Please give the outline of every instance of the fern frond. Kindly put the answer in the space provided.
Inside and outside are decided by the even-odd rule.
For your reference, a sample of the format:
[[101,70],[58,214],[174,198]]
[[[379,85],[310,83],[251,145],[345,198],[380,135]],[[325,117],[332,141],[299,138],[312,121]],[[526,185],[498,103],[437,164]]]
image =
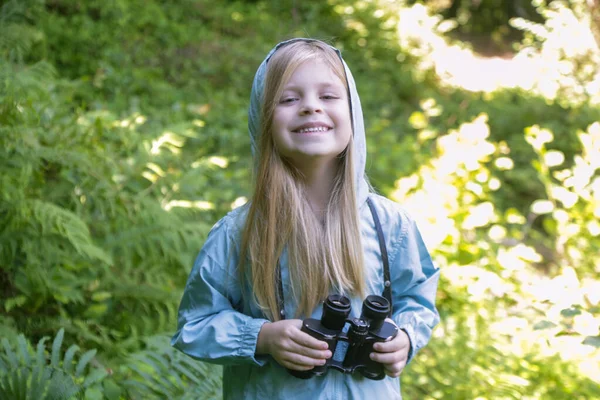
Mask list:
[[75,214],[70,211],[51,203],[39,200],[29,200],[25,202],[24,207],[30,209],[35,220],[40,224],[43,233],[47,235],[56,234],[67,239],[79,254],[93,260],[98,260],[108,265],[112,264],[111,256],[99,247],[94,245],[88,228],[84,221]]
[[65,354],[65,356],[63,360],[63,367],[67,373],[70,373],[73,368],[73,358],[75,354],[79,349],[80,348],[76,345],[71,345]]
[[173,349],[170,345],[168,336],[159,335],[146,339],[148,348],[130,356],[128,361],[123,368],[129,372],[130,378],[122,381],[132,399],[181,399],[189,397],[192,392],[195,398],[211,399],[220,397],[221,389],[221,369],[217,366],[209,365],[192,359]]
[[84,370],[88,364],[94,357],[96,354],[97,350],[93,349],[95,350],[90,350],[83,354],[78,364],[77,365],[75,372],[75,376],[79,377],[83,375]]
[[73,358],[78,346],[70,346],[63,358],[61,349],[64,338],[64,329],[61,329],[53,340],[50,354],[46,354],[45,345],[47,337],[41,339],[38,343],[35,353],[23,335],[19,336],[16,343],[17,349],[16,354],[6,337],[2,341],[4,352],[0,354],[0,398],[15,400],[59,400],[70,399],[81,393],[84,388],[100,384],[109,373],[103,368],[88,368],[91,361],[96,354],[96,350],[91,350],[83,354],[79,360],[76,369],[72,371]]
[[58,367],[59,363],[60,351],[60,347],[62,346],[62,342],[64,337],[64,329],[60,329],[53,342],[52,347],[51,360],[51,365],[55,367]]

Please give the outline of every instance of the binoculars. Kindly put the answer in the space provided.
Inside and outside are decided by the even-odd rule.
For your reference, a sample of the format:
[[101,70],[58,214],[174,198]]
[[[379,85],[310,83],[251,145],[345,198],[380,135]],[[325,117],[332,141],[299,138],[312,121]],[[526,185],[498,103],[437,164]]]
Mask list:
[[359,318],[348,318],[351,310],[350,300],[346,297],[341,295],[330,295],[323,304],[323,312],[320,320],[310,318],[303,320],[302,331],[318,339],[326,342],[332,355],[323,366],[317,366],[308,371],[297,371],[288,369],[289,373],[298,378],[306,379],[327,374],[329,367],[345,373],[352,373],[357,372],[368,379],[380,380],[385,377],[383,365],[370,359],[369,355],[373,350],[373,344],[377,342],[383,342],[394,338],[398,332],[398,328],[385,320],[390,310],[390,305],[387,299],[381,296],[373,295],[367,297],[364,301],[362,307],[362,312]]

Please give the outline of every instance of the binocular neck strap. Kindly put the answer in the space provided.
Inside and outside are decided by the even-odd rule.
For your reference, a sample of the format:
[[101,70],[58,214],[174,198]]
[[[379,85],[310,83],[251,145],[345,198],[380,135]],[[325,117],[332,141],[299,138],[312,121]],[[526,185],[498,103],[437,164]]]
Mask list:
[[[367,198],[367,203],[371,212],[374,221],[381,253],[383,265],[384,285],[383,296],[388,300],[390,307],[389,317],[391,317],[393,310],[392,295],[390,275],[388,254],[385,243],[383,232],[379,218],[371,198]],[[280,317],[283,321],[286,317],[285,314],[283,285],[280,262],[278,260],[277,265],[277,275],[276,273],[278,288],[278,305]]]
[[278,259],[277,264],[276,278],[278,285],[278,294],[277,299],[279,312],[281,320],[286,320],[285,309],[284,297],[283,284],[283,279],[282,277],[280,261]]
[[366,200],[374,220],[378,238],[382,259],[383,264],[384,284],[383,296],[387,299],[390,305],[389,317],[391,318],[393,311],[392,294],[391,285],[389,264],[389,260],[383,232],[379,218],[374,205],[370,197]]

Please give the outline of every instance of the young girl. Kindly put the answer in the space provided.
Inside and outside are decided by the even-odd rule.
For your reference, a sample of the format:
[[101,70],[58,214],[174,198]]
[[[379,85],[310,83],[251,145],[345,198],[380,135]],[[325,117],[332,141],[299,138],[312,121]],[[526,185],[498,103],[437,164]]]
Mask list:
[[[404,367],[428,341],[439,318],[434,302],[439,272],[434,266],[414,222],[396,203],[370,192],[364,173],[366,154],[365,134],[360,103],[353,78],[338,50],[320,41],[309,39],[294,39],[277,44],[257,70],[252,89],[249,126],[255,163],[255,188],[251,202],[229,213],[213,227],[189,277],[179,310],[178,329],[171,344],[196,359],[223,365],[223,398],[228,399],[401,399],[398,377]],[[293,376],[287,370],[306,371],[325,363],[332,354],[325,343],[301,331],[302,320],[309,317],[320,319],[323,299],[335,292],[351,298],[352,317],[359,317],[365,296],[384,293],[394,307],[391,321],[399,327],[399,334],[389,342],[375,344],[371,358],[384,365],[386,376],[382,381],[332,370],[325,375],[302,380]]]

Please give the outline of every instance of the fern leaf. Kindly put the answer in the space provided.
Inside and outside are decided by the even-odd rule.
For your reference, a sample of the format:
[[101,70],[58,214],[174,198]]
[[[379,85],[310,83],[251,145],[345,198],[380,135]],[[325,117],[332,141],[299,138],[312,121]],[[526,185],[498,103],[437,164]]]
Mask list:
[[12,308],[21,306],[27,302],[27,297],[22,295],[20,295],[15,297],[7,299],[6,300],[4,304],[5,310],[8,312],[10,312]]
[[60,347],[61,347],[64,336],[64,330],[62,327],[57,334],[53,342],[52,348],[51,359],[51,366],[58,368],[59,367],[60,351]]
[[122,385],[126,387],[130,390],[132,390],[137,394],[132,398],[139,398],[148,399],[150,394],[152,392],[149,388],[146,381],[144,383],[131,379],[122,381]]
[[86,388],[94,384],[103,380],[108,374],[108,372],[103,368],[95,368],[85,379],[83,383],[83,387]]
[[[173,367],[177,364],[175,363],[171,365],[167,359],[161,355],[157,353],[149,352],[146,358],[148,359],[157,361],[160,365],[157,370],[157,371],[161,376],[165,376],[167,381],[176,388],[181,388],[185,386],[184,383],[176,370]],[[166,350],[170,351],[171,349]]]
[[137,373],[139,375],[144,379],[144,383],[148,386],[149,389],[154,390],[154,384],[153,386],[154,381],[151,375],[150,375],[144,371],[137,365],[134,364],[130,366],[130,369]]
[[49,384],[46,393],[45,400],[62,400],[69,399],[76,395],[79,391],[78,387],[73,380],[72,377],[66,374],[60,370],[54,370],[49,381]]
[[80,377],[82,375],[84,370],[88,363],[92,360],[98,350],[94,349],[90,350],[83,354],[78,363],[75,371],[75,375],[76,377]]
[[184,366],[181,364],[176,364],[172,366],[175,370],[179,372],[190,380],[196,384],[201,384],[201,380],[188,369]]
[[63,368],[65,372],[70,373],[72,371],[73,367],[73,358],[75,354],[79,349],[78,345],[73,345],[69,347],[70,348],[66,351],[65,356],[63,362]]
[[25,203],[33,212],[34,217],[41,225],[43,233],[50,234],[57,234],[67,239],[79,254],[90,259],[102,261],[107,265],[113,264],[110,256],[100,248],[92,244],[92,240],[87,226],[83,220],[78,216],[70,211],[51,203],[38,200],[30,200]]
[[168,360],[163,357],[162,355],[155,353],[150,353],[146,356],[149,357],[151,359],[159,362],[161,366],[160,368],[163,369],[169,369],[170,366]]
[[3,376],[0,382],[0,394],[2,394],[2,399],[16,399],[17,395],[14,391],[13,385],[11,385],[11,381],[12,381],[11,377],[16,373],[16,369],[11,371]]
[[195,370],[198,375],[203,376],[208,375],[209,373],[207,366],[203,363],[192,359],[188,360],[181,359],[180,362],[185,365],[186,365],[194,370]]
[[15,370],[18,366],[18,360],[9,343],[7,339],[3,337],[2,342],[2,344],[4,348],[7,360],[8,360],[10,366]]
[[28,399],[37,399],[42,398],[42,395],[48,383],[50,375],[50,370],[44,366],[40,364],[36,364],[32,374],[31,383],[29,388]]
[[17,339],[18,343],[18,347],[21,358],[23,361],[24,365],[29,365],[30,363],[30,356],[28,346],[28,344],[24,336],[25,335],[20,334]]
[[36,356],[36,360],[38,365],[44,365],[46,361],[45,350],[45,343],[48,339],[48,337],[42,337],[44,338],[40,339],[37,345]]
[[29,369],[25,367],[21,367],[15,371],[14,389],[16,393],[16,399],[21,399],[25,400],[27,391],[27,384],[29,376]]

